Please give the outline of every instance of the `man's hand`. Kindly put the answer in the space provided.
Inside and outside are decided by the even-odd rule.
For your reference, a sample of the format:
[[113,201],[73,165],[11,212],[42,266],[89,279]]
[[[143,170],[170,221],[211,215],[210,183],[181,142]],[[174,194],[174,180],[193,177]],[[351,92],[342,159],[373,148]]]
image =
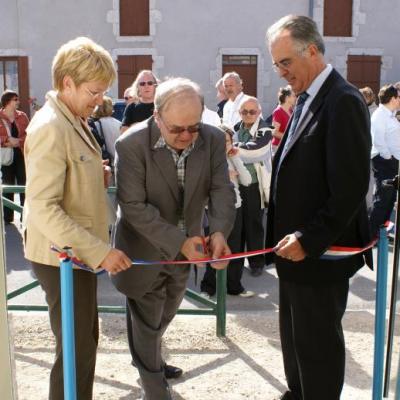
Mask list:
[[[204,249],[204,239],[199,236],[190,237],[185,240],[180,251],[188,260],[195,260],[207,257],[207,249]],[[206,265],[203,263],[197,263],[196,265],[200,267],[204,267]]]
[[107,271],[112,275],[116,275],[117,273],[130,268],[132,264],[130,259],[126,256],[124,252],[114,248],[112,248],[104,259],[100,265]]
[[[208,241],[212,259],[217,259],[223,256],[230,255],[231,251],[229,247],[226,242],[224,235],[220,232],[214,232],[208,240]],[[226,268],[229,264],[229,260],[223,261],[212,263],[210,264],[213,268],[218,270]]]
[[282,257],[294,262],[300,261],[305,258],[306,254],[297,238],[295,234],[291,234],[286,236],[280,241],[279,241],[275,248],[275,251],[278,256]]
[[111,167],[107,164],[109,164],[109,160],[104,160],[102,161],[103,167],[104,182],[104,186],[106,189],[110,185],[112,174]]

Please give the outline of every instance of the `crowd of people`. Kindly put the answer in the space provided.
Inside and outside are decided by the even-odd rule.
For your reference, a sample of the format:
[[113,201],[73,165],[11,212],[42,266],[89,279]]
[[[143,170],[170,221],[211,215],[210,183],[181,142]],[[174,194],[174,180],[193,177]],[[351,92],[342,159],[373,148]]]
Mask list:
[[[108,271],[115,288],[126,296],[127,337],[133,365],[139,370],[145,400],[171,400],[167,379],[180,377],[182,369],[165,363],[161,349],[162,337],[184,297],[192,260],[210,259],[199,287],[205,296],[216,295],[216,270],[227,268],[227,294],[248,298],[256,294],[242,286],[244,258],[228,261],[222,259],[229,254],[274,247],[275,255],[247,257],[251,276],[262,276],[265,265],[274,262],[279,276],[281,344],[288,391],[280,397],[285,400],[339,400],[344,381],[345,351],[341,321],[346,308],[350,277],[364,265],[373,266],[371,249],[341,260],[321,257],[330,246],[365,247],[392,214],[396,191],[383,183],[397,176],[400,156],[400,123],[395,116],[400,107],[400,84],[382,86],[377,107],[371,88],[355,89],[324,58],[325,46],[314,22],[306,16],[285,16],[267,30],[267,44],[275,71],[289,83],[277,92],[277,105],[269,119],[264,117],[259,99],[244,93],[244,83],[236,71],[227,72],[216,84],[218,104],[215,112],[205,106],[200,86],[187,78],[158,79],[151,70],[142,70],[124,94],[126,106],[121,123],[112,117],[113,105],[106,92],[117,76],[109,52],[88,38],[78,38],[63,45],[54,57],[52,68],[53,90],[47,93],[46,102],[29,123],[27,116],[18,109],[18,93],[8,90],[1,95],[0,138],[2,150],[13,149],[11,162],[2,151],[2,183],[27,185],[23,220],[25,255],[46,294],[52,330],[56,340],[56,358],[50,374],[50,400],[63,400],[60,292],[58,259],[49,246],[72,247],[74,254],[96,272],[100,267]],[[98,332],[96,275],[77,268],[74,272],[77,382],[78,399],[92,399]],[[110,183],[116,185],[117,221],[111,218],[105,189]],[[184,261],[188,263],[130,267],[131,259]],[[13,222],[12,212],[5,208],[5,223]],[[366,201],[374,186],[374,201]],[[108,233],[113,223],[111,243]],[[371,165],[375,179],[370,179]]]

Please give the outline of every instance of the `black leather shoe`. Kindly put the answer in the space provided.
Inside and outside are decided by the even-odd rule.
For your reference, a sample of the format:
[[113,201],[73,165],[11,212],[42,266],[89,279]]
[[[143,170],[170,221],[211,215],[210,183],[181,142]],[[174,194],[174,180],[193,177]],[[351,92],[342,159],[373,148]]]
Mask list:
[[182,375],[183,371],[182,369],[171,365],[165,364],[164,369],[165,378],[168,379],[176,379],[180,377]]
[[276,399],[277,400],[294,400],[298,399],[291,393],[293,392],[287,391],[285,393]]

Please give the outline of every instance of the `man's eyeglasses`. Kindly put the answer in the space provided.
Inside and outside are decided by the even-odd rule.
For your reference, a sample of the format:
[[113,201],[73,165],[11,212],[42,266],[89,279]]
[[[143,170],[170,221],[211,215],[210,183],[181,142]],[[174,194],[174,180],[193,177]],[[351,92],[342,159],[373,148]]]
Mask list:
[[93,98],[91,99],[102,98],[107,94],[107,91],[101,92],[94,92],[89,89],[85,87],[84,88],[88,94]]
[[197,133],[200,129],[202,127],[202,123],[201,122],[185,127],[177,126],[169,127],[161,117],[160,115],[159,117],[160,121],[161,121],[169,132],[170,134],[174,134],[177,135],[182,133],[186,131],[191,134]]
[[[288,71],[290,68],[293,62],[293,58],[285,58],[272,64],[274,70],[277,72],[280,70]],[[308,46],[306,46],[304,47],[298,51],[297,50],[298,55],[302,55],[305,50],[307,50]]]
[[156,86],[156,82],[152,81],[141,81],[143,82],[139,82],[138,84],[143,87],[147,85],[150,86]]
[[257,114],[258,112],[258,110],[248,110],[244,109],[239,111],[240,114],[245,116],[249,115],[253,116]]
[[276,62],[273,63],[273,69],[277,72],[280,70],[285,70],[285,71],[289,70],[293,60],[289,58],[287,59],[286,59]]

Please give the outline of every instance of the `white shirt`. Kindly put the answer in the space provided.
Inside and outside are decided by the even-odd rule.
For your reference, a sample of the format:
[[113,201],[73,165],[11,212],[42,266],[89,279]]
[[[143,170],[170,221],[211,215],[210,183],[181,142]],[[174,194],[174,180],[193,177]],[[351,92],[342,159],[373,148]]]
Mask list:
[[307,99],[304,104],[297,126],[299,126],[301,121],[306,114],[312,102],[331,72],[333,68],[331,64],[327,64],[327,65],[324,70],[320,72],[320,73],[314,80],[306,91],[308,95]]
[[389,159],[393,156],[398,160],[400,160],[400,122],[396,119],[395,114],[384,105],[380,104],[376,111],[373,114],[371,118],[371,123],[372,145],[371,158],[374,158],[378,154],[385,159]]
[[[104,117],[100,119],[101,123],[102,130],[104,137],[107,151],[108,151],[114,160],[115,157],[115,142],[120,135],[120,130],[121,122],[113,117]],[[98,130],[100,133],[100,124],[98,120],[95,123]]]
[[221,125],[221,120],[217,112],[211,110],[204,106],[204,109],[202,115],[202,122],[206,124],[212,125],[217,127]]
[[240,104],[244,96],[244,92],[240,92],[236,97],[234,101],[233,101],[229,99],[226,103],[223,109],[223,123],[232,129],[237,123],[241,121],[241,118],[239,112]]

